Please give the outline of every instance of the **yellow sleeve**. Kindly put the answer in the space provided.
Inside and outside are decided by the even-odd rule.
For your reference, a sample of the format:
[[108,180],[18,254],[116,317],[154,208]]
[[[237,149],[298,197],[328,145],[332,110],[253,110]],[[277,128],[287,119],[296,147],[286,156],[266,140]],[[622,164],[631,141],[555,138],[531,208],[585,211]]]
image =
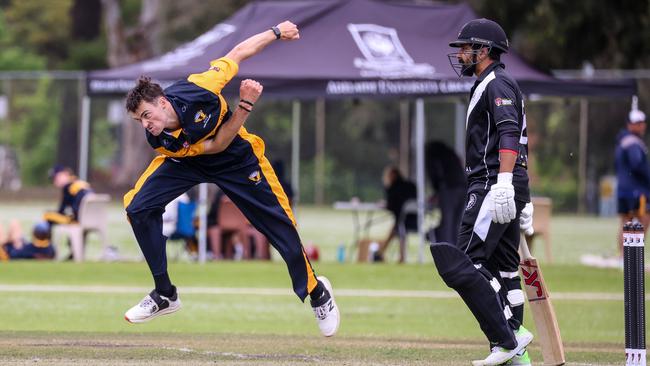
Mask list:
[[186,148],[182,148],[176,152],[172,152],[165,149],[161,147],[154,149],[158,152],[166,156],[171,157],[177,158],[197,156],[203,154],[204,150],[203,139],[202,140]]
[[224,57],[211,61],[209,70],[199,74],[193,74],[188,77],[188,81],[193,83],[218,95],[224,87],[238,72],[238,64],[234,61],[225,57]]

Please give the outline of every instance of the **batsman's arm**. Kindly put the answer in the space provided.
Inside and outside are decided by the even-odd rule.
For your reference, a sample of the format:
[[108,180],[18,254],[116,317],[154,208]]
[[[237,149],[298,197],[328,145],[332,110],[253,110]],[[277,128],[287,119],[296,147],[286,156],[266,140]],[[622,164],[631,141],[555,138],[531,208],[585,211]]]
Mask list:
[[238,105],[235,109],[230,119],[225,123],[221,127],[215,138],[206,140],[203,143],[204,150],[202,154],[214,154],[224,151],[231,143],[245,122],[262,92],[263,86],[255,80],[247,79],[242,81],[240,88],[240,100]]
[[[275,33],[271,28],[265,31],[252,36],[243,41],[237,45],[225,56],[238,64],[242,61],[260,52],[269,44],[277,39]],[[296,40],[300,37],[298,27],[289,21],[284,21],[276,26],[277,30],[279,31],[281,40]]]

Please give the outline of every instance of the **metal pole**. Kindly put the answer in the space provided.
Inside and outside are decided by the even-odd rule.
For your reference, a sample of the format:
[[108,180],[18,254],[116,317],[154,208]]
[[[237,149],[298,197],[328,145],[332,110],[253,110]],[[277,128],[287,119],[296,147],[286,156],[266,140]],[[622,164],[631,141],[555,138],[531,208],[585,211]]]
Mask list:
[[584,213],[586,205],[585,204],[586,199],[585,194],[586,190],[587,168],[588,131],[588,102],[586,98],[580,98],[580,116],[579,139],[579,162],[578,209],[578,213]]
[[416,176],[418,211],[418,224],[419,244],[418,262],[423,264],[424,256],[424,249],[426,244],[424,223],[425,209],[425,197],[424,154],[425,126],[424,103],[422,99],[418,98],[416,101],[415,136],[416,144]]
[[201,183],[199,186],[199,200],[198,204],[199,226],[198,244],[199,256],[199,263],[203,264],[206,262],[207,242],[207,199],[208,183]]
[[[300,138],[301,108],[301,104],[299,100],[294,100],[292,107],[292,158],[291,182],[294,192],[294,206],[299,199],[300,195],[299,181],[300,173]],[[294,216],[296,207],[294,207],[293,206]]]
[[400,112],[400,128],[399,167],[401,172],[406,176],[410,176],[409,154],[410,146],[410,135],[409,112],[409,100],[402,100],[399,102]]
[[316,100],[315,117],[316,122],[315,131],[316,147],[314,176],[315,188],[315,194],[314,198],[315,204],[324,204],[324,191],[325,169],[325,158],[324,154],[325,146],[325,102],[324,98],[319,98]]
[[89,155],[89,138],[90,110],[91,102],[90,98],[86,93],[82,100],[82,104],[80,134],[79,170],[79,178],[84,181],[88,181],[88,171],[89,165],[88,161]]

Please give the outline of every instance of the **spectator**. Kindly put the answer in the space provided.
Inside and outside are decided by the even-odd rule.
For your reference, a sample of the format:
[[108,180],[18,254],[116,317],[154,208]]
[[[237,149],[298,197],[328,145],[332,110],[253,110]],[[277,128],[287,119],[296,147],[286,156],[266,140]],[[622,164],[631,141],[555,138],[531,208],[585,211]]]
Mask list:
[[19,223],[15,219],[9,223],[8,235],[6,237],[2,226],[0,226],[0,260],[33,259],[53,259],[56,253],[51,241],[51,233],[49,223],[42,221],[34,225],[32,233],[32,241],[30,242],[24,237]]
[[389,166],[384,169],[383,180],[385,191],[386,209],[391,212],[394,218],[394,223],[386,238],[375,255],[375,260],[382,261],[386,250],[391,240],[396,236],[398,236],[400,246],[399,257],[399,263],[405,262],[406,242],[406,236],[399,233],[399,229],[400,219],[405,219],[404,225],[410,229],[416,227],[417,217],[402,217],[405,202],[411,199],[416,199],[417,193],[415,184],[405,179],[396,166]]
[[646,117],[642,111],[634,109],[630,111],[626,129],[622,130],[617,137],[617,144],[615,152],[615,162],[617,177],[617,192],[618,212],[621,219],[618,238],[619,248],[619,256],[623,255],[622,233],[621,229],[624,223],[635,218],[641,222],[646,230],[650,219],[646,202],[650,194],[650,167],[648,163],[648,149],[643,139],[646,129]]
[[92,190],[87,182],[80,180],[75,176],[71,168],[60,165],[55,165],[50,171],[49,176],[52,182],[55,187],[62,190],[62,195],[58,210],[46,212],[44,216],[45,220],[52,224],[68,224],[78,220],[78,216],[80,204],[83,197]]
[[[77,178],[74,174],[71,168],[57,164],[50,170],[49,175],[52,182],[55,187],[62,190],[61,200],[57,211],[47,211],[42,218],[52,226],[59,224],[69,224],[78,221],[79,210],[82,199],[87,194],[92,192],[90,185],[86,182]],[[67,259],[72,260],[72,250],[70,250],[70,254]]]
[[441,211],[441,221],[437,228],[433,229],[436,242],[446,242],[455,245],[457,241],[458,232],[464,208],[466,188],[466,179],[464,170],[460,159],[454,151],[442,142],[438,141],[431,141],[427,143],[425,156],[427,176],[435,192],[434,201],[436,201]]

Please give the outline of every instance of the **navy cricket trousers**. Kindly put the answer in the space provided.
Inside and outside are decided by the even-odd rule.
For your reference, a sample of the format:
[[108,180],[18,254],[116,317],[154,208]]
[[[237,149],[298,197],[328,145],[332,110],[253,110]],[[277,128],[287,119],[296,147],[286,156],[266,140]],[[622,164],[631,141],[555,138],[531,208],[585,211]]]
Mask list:
[[261,138],[247,132],[243,127],[233,141],[225,151],[215,154],[181,158],[157,156],[136,183],[135,187],[124,196],[124,203],[128,217],[136,238],[153,275],[163,274],[167,271],[166,240],[162,233],[162,214],[166,205],[175,198],[197,184],[202,183],[216,183],[237,206],[256,229],[265,235],[287,264],[294,291],[302,301],[318,284],[312,267],[305,253],[295,225],[295,221],[287,198],[269,162],[264,155],[264,143]]

